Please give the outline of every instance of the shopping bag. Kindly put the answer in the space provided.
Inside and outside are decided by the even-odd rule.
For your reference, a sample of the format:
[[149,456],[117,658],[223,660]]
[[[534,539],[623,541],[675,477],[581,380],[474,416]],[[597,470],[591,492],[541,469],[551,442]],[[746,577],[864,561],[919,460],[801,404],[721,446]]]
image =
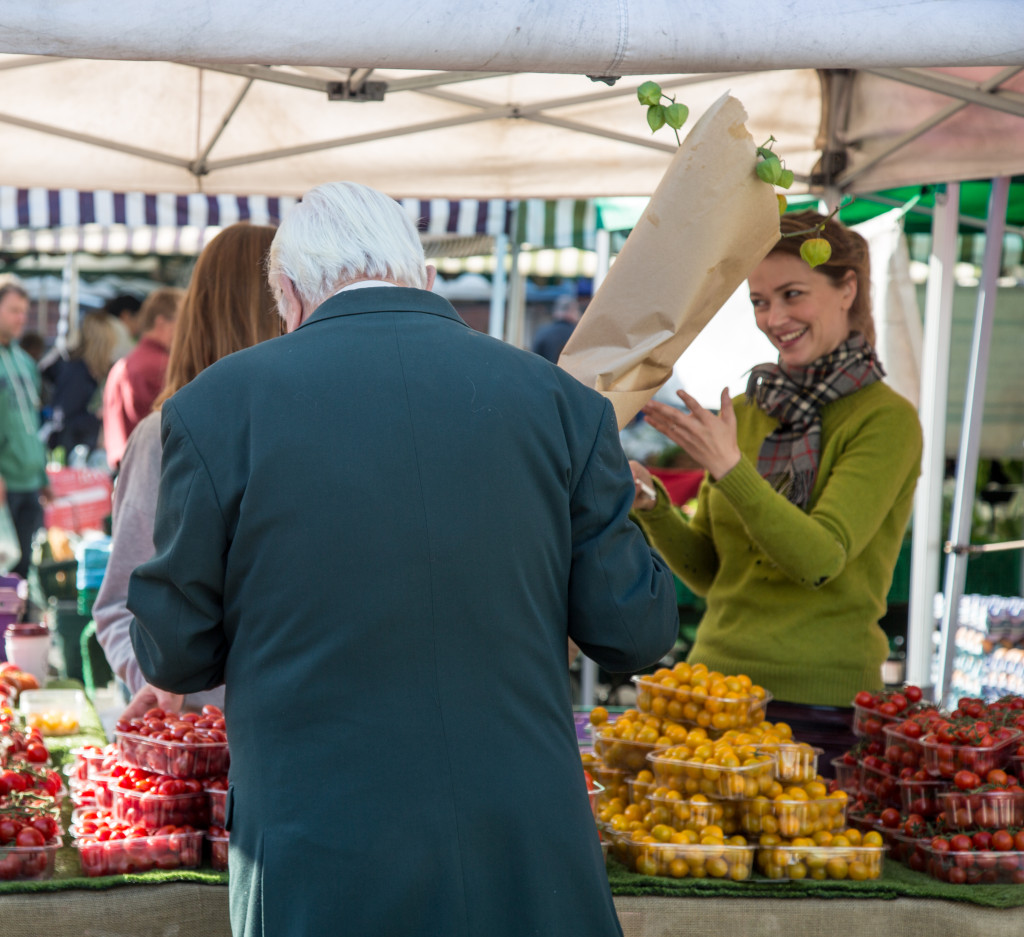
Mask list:
[[0,574],[6,574],[17,565],[21,558],[21,551],[17,534],[9,508],[5,500],[0,507]]

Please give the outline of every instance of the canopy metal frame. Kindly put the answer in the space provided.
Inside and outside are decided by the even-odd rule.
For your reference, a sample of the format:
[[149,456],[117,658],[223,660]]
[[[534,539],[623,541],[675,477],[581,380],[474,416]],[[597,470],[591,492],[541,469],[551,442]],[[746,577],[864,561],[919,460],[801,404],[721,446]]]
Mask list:
[[[194,157],[186,158],[96,135],[80,133],[58,125],[0,112],[2,123],[188,170],[200,191],[207,176],[219,170],[488,121],[516,119],[554,126],[580,135],[620,141],[647,150],[673,153],[675,146],[660,139],[560,117],[559,109],[635,95],[640,82],[620,79],[589,94],[552,98],[525,104],[511,102],[498,105],[468,93],[453,91],[454,86],[516,74],[511,72],[445,71],[399,77],[389,71],[384,96],[414,92],[461,106],[464,112],[446,119],[404,124],[376,131],[218,158],[217,145],[257,81],[296,88],[327,98],[341,85],[351,93],[339,96],[338,106],[375,106],[357,99],[374,70],[364,68],[254,65],[208,62],[177,62],[185,67],[237,76],[245,81],[219,118],[217,128],[208,140],[197,142]],[[859,181],[875,166],[971,104],[1024,118],[1024,96],[1001,86],[1023,70],[1024,66],[1008,66],[984,82],[972,82],[926,68],[866,68],[863,72],[947,96],[951,102],[927,116],[867,162],[853,169],[845,169],[849,143],[847,121],[850,88],[856,79],[857,70],[820,69],[825,103],[820,134],[822,156],[816,175],[798,174],[796,182],[842,193],[855,191]],[[752,74],[744,70],[683,75],[661,83],[665,90]],[[62,57],[22,56],[0,63],[0,69],[37,68],[65,61]],[[198,111],[202,108],[202,82],[198,83]]]

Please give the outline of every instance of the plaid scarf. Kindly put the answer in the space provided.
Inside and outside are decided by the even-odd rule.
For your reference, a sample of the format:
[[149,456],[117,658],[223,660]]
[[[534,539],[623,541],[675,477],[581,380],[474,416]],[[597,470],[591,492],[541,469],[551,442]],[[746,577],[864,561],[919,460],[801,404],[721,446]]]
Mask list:
[[756,469],[778,491],[794,504],[806,510],[815,484],[820,454],[821,410],[826,404],[852,393],[884,377],[885,373],[872,347],[860,333],[854,333],[833,351],[806,366],[784,371],[778,364],[763,364],[753,367],[747,386],[747,399],[767,414],[779,420],[780,425],[762,443]]

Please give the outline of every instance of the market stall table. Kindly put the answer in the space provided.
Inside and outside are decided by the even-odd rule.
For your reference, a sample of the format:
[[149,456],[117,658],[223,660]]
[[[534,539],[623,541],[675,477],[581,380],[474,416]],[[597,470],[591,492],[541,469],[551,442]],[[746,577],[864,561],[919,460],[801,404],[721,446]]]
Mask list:
[[[881,880],[874,882],[781,883],[757,880],[745,884],[707,881],[680,883],[634,875],[617,866],[610,867],[610,878],[625,937],[672,937],[695,930],[710,934],[792,934],[804,937],[840,932],[845,937],[874,937],[883,932],[892,937],[1020,937],[1024,886],[959,886],[964,900],[937,898],[941,884],[892,864]],[[177,880],[148,885],[154,873],[138,876],[70,882],[39,883],[53,890],[24,893],[9,883],[0,886],[0,933],[7,937],[132,937],[142,934],[173,937],[230,937],[227,888],[203,878],[216,873],[177,873]]]
[[[808,937],[839,932],[845,937],[874,937],[883,932],[893,937],[1019,937],[1024,927],[1024,885],[948,885],[887,860],[880,879],[873,881],[775,881],[758,877],[742,883],[710,879],[671,879],[638,875],[610,860],[609,879],[625,937],[673,937],[696,929],[709,934],[792,934]],[[0,882],[0,935],[8,937],[132,937],[142,934],[158,937],[230,937],[227,873],[204,868],[90,878],[82,877],[76,851],[69,846],[59,852],[54,878],[39,882]],[[79,735],[50,740],[55,763],[64,762],[75,745],[106,742],[94,711],[85,715]]]

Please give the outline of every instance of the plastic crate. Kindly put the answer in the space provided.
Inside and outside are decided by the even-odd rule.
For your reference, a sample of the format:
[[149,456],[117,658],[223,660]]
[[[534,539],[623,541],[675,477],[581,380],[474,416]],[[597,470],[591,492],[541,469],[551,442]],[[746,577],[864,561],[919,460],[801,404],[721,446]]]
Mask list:
[[112,481],[109,473],[98,469],[82,469],[60,468],[47,471],[49,483],[54,498],[44,507],[44,523],[46,527],[58,527],[79,532],[87,530],[106,530],[108,518],[111,512]]

